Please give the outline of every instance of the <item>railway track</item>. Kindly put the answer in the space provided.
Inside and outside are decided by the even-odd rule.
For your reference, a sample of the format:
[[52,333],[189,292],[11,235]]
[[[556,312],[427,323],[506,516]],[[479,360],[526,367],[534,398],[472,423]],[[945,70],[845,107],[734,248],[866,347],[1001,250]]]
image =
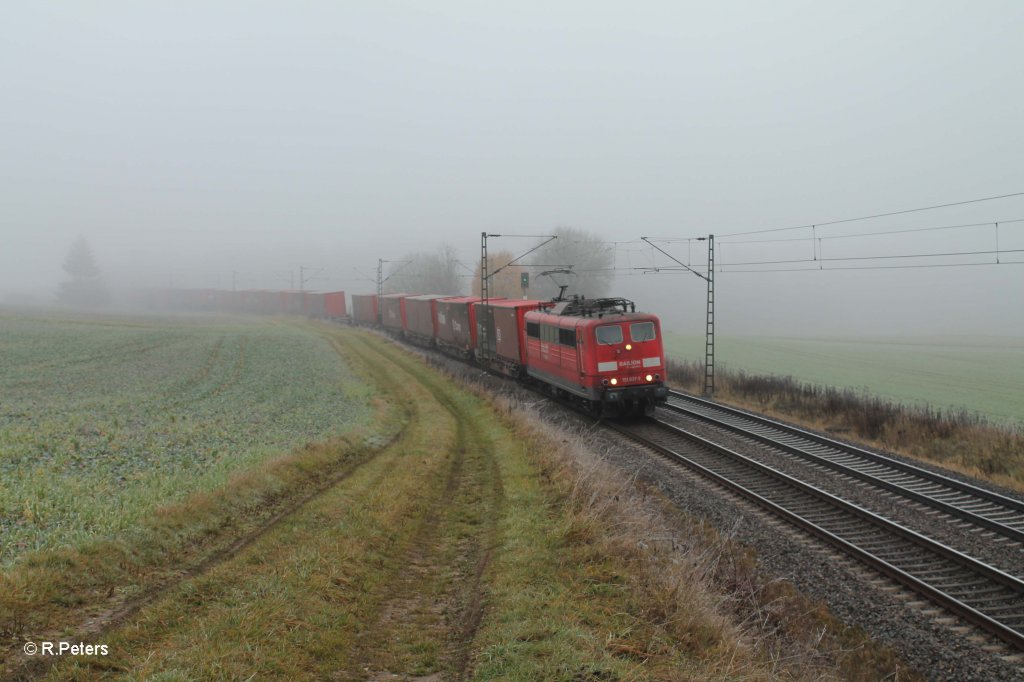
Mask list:
[[1000,542],[1010,541],[1006,548],[1014,547],[1024,560],[1024,503],[920,467],[767,418],[673,391],[665,409],[694,418],[770,447],[781,454],[831,471],[931,508],[965,524],[964,528],[985,529]]
[[[1020,651],[1024,651],[1024,581],[1017,577],[854,504],[757,461],[661,420],[654,418],[636,423],[608,423],[609,427],[718,483],[844,552]],[[886,489],[890,491],[898,484],[887,478]]]

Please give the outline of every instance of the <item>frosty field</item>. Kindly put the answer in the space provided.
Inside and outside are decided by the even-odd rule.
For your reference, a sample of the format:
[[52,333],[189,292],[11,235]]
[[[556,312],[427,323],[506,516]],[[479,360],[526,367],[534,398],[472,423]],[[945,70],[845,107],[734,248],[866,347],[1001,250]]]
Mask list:
[[370,417],[369,391],[346,367],[327,341],[304,328],[261,320],[230,321],[113,317],[29,316],[0,310],[0,507],[0,562],[7,564],[26,551],[118,534],[154,509],[224,483],[232,473],[309,442],[319,441],[366,422]]
[[[960,409],[977,412],[997,423],[1024,423],[1024,338],[956,337],[929,339],[810,339],[755,337],[719,337],[716,344],[717,363],[720,368],[732,371],[793,377],[804,382],[854,389],[904,404]],[[670,357],[703,361],[704,338],[667,334],[665,346]]]

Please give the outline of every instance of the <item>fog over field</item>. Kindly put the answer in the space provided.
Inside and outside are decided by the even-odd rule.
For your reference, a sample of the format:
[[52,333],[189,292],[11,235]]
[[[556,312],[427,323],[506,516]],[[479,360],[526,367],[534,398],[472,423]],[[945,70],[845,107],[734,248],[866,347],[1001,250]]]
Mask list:
[[[471,269],[479,258],[480,232],[543,234],[570,225],[609,241],[618,273],[614,288],[688,335],[703,332],[705,283],[691,273],[645,274],[642,268],[673,263],[638,239],[648,237],[672,256],[704,270],[706,243],[684,240],[715,233],[723,269],[716,274],[719,334],[1024,336],[1024,220],[1024,117],[1024,4],[1015,1],[939,2],[538,3],[398,2],[7,3],[0,34],[0,301],[50,303],[65,275],[60,267],[77,236],[86,237],[110,288],[117,293],[154,287],[286,288],[296,286],[300,265],[317,274],[307,288],[371,292],[378,258],[395,259],[449,242]],[[836,221],[991,197],[1004,198],[849,222]],[[524,252],[532,240],[493,238],[490,248]],[[795,230],[737,234],[795,226]]]

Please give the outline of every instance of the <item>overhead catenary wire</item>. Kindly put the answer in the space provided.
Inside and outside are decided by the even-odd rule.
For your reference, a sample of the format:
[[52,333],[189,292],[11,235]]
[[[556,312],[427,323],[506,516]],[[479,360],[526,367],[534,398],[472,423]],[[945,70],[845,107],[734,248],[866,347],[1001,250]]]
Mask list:
[[808,272],[830,271],[881,270],[890,270],[932,268],[953,268],[977,266],[982,267],[992,267],[1002,265],[1024,264],[1024,261],[1008,261],[1004,260],[999,263],[987,262],[923,264],[861,266],[848,266],[820,268],[816,267],[804,268],[776,268],[727,270],[728,274],[779,273]]
[[[737,232],[717,234],[716,237],[726,238],[730,237],[778,232],[827,226],[867,220],[939,209],[1023,196],[1024,192],[1017,192],[1006,194],[979,198],[887,212],[849,218],[827,221],[811,222],[799,225],[783,227],[769,228]],[[695,237],[670,237],[668,238],[649,238],[661,242],[681,242]]]
[[796,226],[764,229],[741,232],[722,234],[721,237],[739,236],[749,234],[756,234],[814,227],[819,227],[860,221],[939,209],[1016,197],[1024,195],[1024,191],[1002,195],[966,200],[935,205],[874,214],[865,216],[829,221],[812,223]]
[[[854,267],[835,267],[823,268],[824,264],[852,261],[877,260],[910,259],[1024,253],[1024,249],[1001,249],[995,250],[958,251],[931,253],[887,254],[864,256],[824,257],[796,259],[732,262],[720,262],[722,268],[733,268],[743,266],[782,265],[801,263],[818,263],[819,267],[807,268],[775,268],[756,270],[728,270],[728,272],[802,272],[817,271],[821,269],[872,269],[872,266]],[[578,273],[606,273],[621,276],[638,271],[645,273],[683,273],[692,274],[693,270],[683,265],[599,268],[577,270]],[[1003,261],[979,263],[949,263],[915,264],[876,267],[887,269],[929,267],[958,267],[966,265],[987,265],[1010,264],[1017,261]]]
[[[889,254],[861,256],[826,257],[820,255],[820,250],[816,259],[795,259],[725,262],[721,263],[725,267],[782,264],[808,262],[833,262],[861,260],[909,259],[918,258],[951,257],[978,255],[995,255],[1020,252],[1024,252],[1024,249],[999,249],[995,250],[957,251],[930,253]],[[985,263],[989,264],[999,264],[997,263]]]
[[[750,266],[766,266],[817,263],[817,268],[767,268],[762,271],[770,272],[824,270],[826,262],[830,264],[829,270],[840,269],[833,264],[847,261],[906,260],[933,258],[959,258],[977,256],[994,256],[993,262],[981,263],[970,262],[965,264],[1002,264],[1002,255],[1020,252],[1020,249],[1004,249],[1000,239],[999,224],[1024,224],[1024,217],[978,222],[921,226],[827,235],[819,231],[824,225],[832,225],[885,216],[1024,195],[1024,192],[959,202],[951,202],[933,206],[828,222],[779,229],[808,229],[809,235],[777,238],[734,240],[719,240],[719,257],[716,264],[720,271],[738,272],[737,268],[746,268],[743,272],[752,272]],[[957,230],[984,230],[993,229],[994,233],[987,244],[963,244],[968,248],[932,250],[921,249],[908,253],[886,253],[881,249],[870,255],[823,256],[825,243],[840,240],[870,239],[877,242],[879,237]],[[809,238],[813,249],[810,259],[795,253],[775,253],[770,257],[728,261],[722,252],[721,246],[725,244],[732,246],[783,243],[806,243]],[[652,248],[664,253],[677,263],[677,259],[653,243],[654,239],[645,238]],[[960,263],[929,263],[928,267],[959,267]],[[920,267],[920,263],[884,266],[888,269],[902,267]],[[689,249],[694,238],[685,238]],[[733,235],[762,232],[755,231]]]
[[[896,254],[869,256],[853,256],[833,258],[820,258],[823,261],[876,260],[889,259],[912,258],[945,257],[951,257],[975,255],[994,255],[1000,253],[998,250],[985,250],[981,251],[967,251],[940,253]],[[1024,249],[1014,249],[1012,250],[1005,250],[1001,253],[1024,252]]]
[[[1020,223],[1024,221],[1023,217],[1014,219],[952,225],[933,226],[876,231],[863,233],[853,233],[836,235],[816,236],[816,228],[821,226],[804,226],[812,228],[812,238],[828,240],[842,239],[923,232],[975,228],[985,228],[1000,224]],[[723,241],[719,243],[735,245],[793,242],[806,242],[810,237],[790,237],[775,239]]]

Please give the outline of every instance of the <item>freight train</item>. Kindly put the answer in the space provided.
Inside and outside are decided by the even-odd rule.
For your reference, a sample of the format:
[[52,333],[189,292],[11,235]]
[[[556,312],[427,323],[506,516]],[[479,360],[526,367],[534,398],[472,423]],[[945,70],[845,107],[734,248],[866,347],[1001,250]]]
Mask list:
[[348,316],[345,291],[326,292],[263,290],[179,289],[159,289],[146,293],[145,303],[151,310],[166,311],[206,312],[276,315],[306,315],[311,317],[335,320],[347,320]]
[[265,314],[301,314],[380,328],[393,335],[536,386],[565,401],[579,404],[594,415],[621,416],[652,413],[668,396],[660,322],[655,315],[636,311],[634,303],[623,298],[558,298],[550,301],[491,298],[484,302],[480,297],[398,293],[383,296],[353,294],[350,317],[343,292],[318,293],[305,291],[232,291],[198,289],[154,291],[149,304],[160,309]]
[[550,301],[506,299],[490,299],[485,303],[481,298],[397,293],[382,296],[352,295],[353,323],[378,327],[421,346],[432,347],[494,371],[541,387],[558,398],[583,405],[591,413],[603,416],[622,416],[652,413],[657,405],[667,400],[664,357],[659,318],[652,314],[636,312],[635,304],[623,298],[561,298]]

